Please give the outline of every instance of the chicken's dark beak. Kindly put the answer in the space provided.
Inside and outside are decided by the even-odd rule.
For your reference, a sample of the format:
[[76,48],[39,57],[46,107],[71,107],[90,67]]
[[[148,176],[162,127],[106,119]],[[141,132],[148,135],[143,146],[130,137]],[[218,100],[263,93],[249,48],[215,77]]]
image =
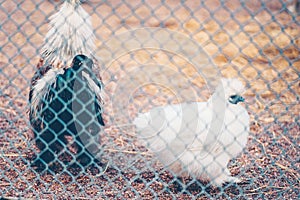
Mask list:
[[236,104],[240,102],[244,102],[245,100],[242,96],[238,95],[233,95],[229,97],[229,102],[233,104]]

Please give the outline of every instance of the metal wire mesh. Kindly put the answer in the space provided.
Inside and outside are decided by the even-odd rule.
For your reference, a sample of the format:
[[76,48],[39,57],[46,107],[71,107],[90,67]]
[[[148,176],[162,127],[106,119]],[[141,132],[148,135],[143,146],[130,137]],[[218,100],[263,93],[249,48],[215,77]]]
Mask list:
[[[0,79],[1,83],[0,96],[0,194],[3,198],[40,199],[198,199],[248,199],[296,199],[300,197],[299,186],[299,113],[300,75],[299,48],[300,38],[296,1],[287,0],[259,1],[254,0],[168,1],[117,0],[99,1],[94,0],[86,1],[82,6],[91,15],[96,39],[96,76],[101,77],[104,85],[106,103],[103,113],[106,124],[101,134],[102,158],[109,165],[100,170],[91,166],[83,171],[73,168],[65,168],[52,172],[39,173],[31,167],[32,159],[39,151],[36,147],[28,118],[28,96],[31,78],[35,72],[44,39],[48,29],[49,17],[59,9],[61,1],[23,0],[2,1],[0,3],[1,28],[0,33]],[[132,122],[138,112],[143,113],[161,106],[189,102],[206,102],[213,92],[220,77],[238,78],[245,86],[245,107],[250,116],[250,131],[245,149],[229,162],[228,169],[233,176],[243,180],[239,184],[230,183],[216,188],[207,180],[191,175],[179,176],[160,162],[155,152],[149,150],[148,144],[143,144]],[[195,130],[190,127],[184,127],[188,135]],[[195,140],[176,137],[181,140],[190,143]],[[189,124],[198,121],[195,115]],[[70,148],[66,151],[72,156],[74,152]],[[152,118],[156,119],[165,116],[160,114]],[[167,145],[170,152],[177,150]],[[179,131],[174,127],[170,127],[174,133]],[[183,115],[186,120],[190,115]]]

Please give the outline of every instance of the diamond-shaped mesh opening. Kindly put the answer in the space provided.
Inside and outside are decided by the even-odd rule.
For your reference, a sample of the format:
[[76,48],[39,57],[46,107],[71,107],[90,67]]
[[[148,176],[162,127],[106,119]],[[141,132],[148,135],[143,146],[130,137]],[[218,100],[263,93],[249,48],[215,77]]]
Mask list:
[[[87,24],[90,16],[96,49],[88,56],[95,64],[84,72],[72,70],[72,60],[67,60],[69,67],[61,63],[51,69],[58,68],[48,80],[45,71],[49,70],[41,57],[50,20],[50,16],[58,12],[63,1],[23,0],[0,1],[0,84],[0,196],[4,198],[69,199],[244,199],[299,199],[299,127],[300,99],[299,24],[300,2],[296,0],[253,1],[225,0],[197,1],[150,1],[132,0],[102,1],[82,0],[81,6],[87,13],[83,21]],[[30,89],[35,82],[44,77],[49,82],[40,84],[44,90],[36,88],[38,100],[35,122],[29,119],[33,102],[28,100]],[[222,77],[238,79],[245,88],[243,92],[235,81],[232,90],[218,86]],[[85,38],[74,39],[78,34],[65,32],[62,38],[75,43],[80,41],[86,46],[88,42]],[[71,55],[85,54],[78,47]],[[40,70],[40,76],[32,83],[31,78]],[[59,48],[57,52],[51,52],[54,56],[65,50]],[[81,36],[91,35],[86,28]],[[237,95],[243,96],[244,102]]]

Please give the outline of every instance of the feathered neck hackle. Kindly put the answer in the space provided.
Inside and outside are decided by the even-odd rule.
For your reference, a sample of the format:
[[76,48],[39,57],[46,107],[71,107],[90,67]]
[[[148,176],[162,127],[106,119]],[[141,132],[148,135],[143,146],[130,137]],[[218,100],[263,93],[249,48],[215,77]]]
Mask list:
[[62,5],[58,12],[50,17],[50,28],[45,38],[45,43],[42,49],[41,57],[44,62],[58,68],[63,67],[70,66],[72,59],[78,54],[83,54],[89,57],[93,57],[93,54],[96,48],[94,40],[95,40],[95,34],[94,36],[91,20],[89,15],[80,5],[80,0],[66,0]]

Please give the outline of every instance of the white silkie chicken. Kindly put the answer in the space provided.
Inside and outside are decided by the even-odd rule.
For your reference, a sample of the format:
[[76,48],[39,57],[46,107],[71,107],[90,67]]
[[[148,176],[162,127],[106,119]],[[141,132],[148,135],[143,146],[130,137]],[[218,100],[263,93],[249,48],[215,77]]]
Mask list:
[[163,165],[169,169],[178,176],[191,176],[198,179],[210,180],[214,186],[220,186],[226,182],[240,182],[238,178],[232,177],[227,167],[229,161],[240,153],[246,145],[249,132],[249,116],[246,109],[237,103],[245,101],[241,95],[244,91],[244,86],[238,79],[222,79],[211,98],[206,102],[185,103],[155,108],[146,113],[141,113],[134,119],[133,123],[137,128],[139,140],[143,142],[148,149],[154,152]]

